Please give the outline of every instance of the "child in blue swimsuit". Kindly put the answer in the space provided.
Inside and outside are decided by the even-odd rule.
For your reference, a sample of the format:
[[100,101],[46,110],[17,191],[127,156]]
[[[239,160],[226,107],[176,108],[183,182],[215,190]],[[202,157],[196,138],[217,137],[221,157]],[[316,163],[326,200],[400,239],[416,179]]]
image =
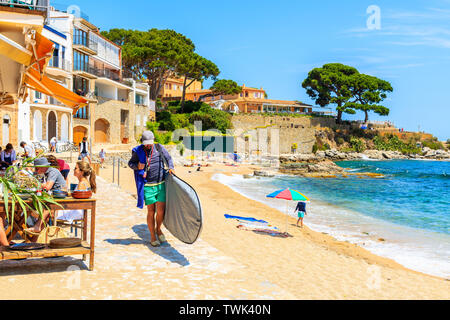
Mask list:
[[[297,223],[297,227],[303,228],[303,221],[306,214],[307,216],[306,207],[306,203],[304,202],[299,202],[295,210],[298,214],[298,217],[299,219]],[[301,221],[301,226],[299,226],[299,224]]]

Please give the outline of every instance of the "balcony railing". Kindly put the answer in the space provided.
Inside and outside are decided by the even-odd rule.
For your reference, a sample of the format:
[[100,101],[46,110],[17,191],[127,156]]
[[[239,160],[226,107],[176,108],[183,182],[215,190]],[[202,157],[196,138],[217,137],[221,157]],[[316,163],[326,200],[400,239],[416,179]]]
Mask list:
[[64,106],[64,104],[63,104],[56,99],[52,97],[49,97],[49,104],[51,105]]
[[73,44],[76,45],[80,45],[85,47],[93,51],[98,52],[98,43],[84,36],[79,35],[75,35],[73,38]]
[[81,71],[94,75],[98,77],[105,78],[118,82],[123,83],[120,77],[120,75],[115,72],[108,69],[98,68],[95,67],[91,65],[81,65],[75,64],[73,70],[76,71]]
[[0,0],[0,5],[12,7],[17,7],[31,10],[48,11],[49,11],[49,0],[35,0],[37,1],[29,0]]
[[58,68],[67,71],[71,72],[71,63],[67,60],[63,60],[55,59],[53,56],[49,61],[48,67]]
[[291,114],[301,114],[305,115],[310,113],[307,112],[295,111],[277,110],[279,111],[267,110],[262,110],[264,111],[256,110],[252,110],[251,113],[258,113],[256,114],[263,113],[274,114],[278,113]]
[[95,75],[99,77],[107,78],[114,81],[120,82],[121,80],[119,74],[118,74],[114,72],[109,69],[102,69],[94,68]]
[[74,64],[73,72],[74,71],[81,71],[92,74],[92,75],[96,75],[97,72],[95,67],[94,67],[90,65],[86,65]]

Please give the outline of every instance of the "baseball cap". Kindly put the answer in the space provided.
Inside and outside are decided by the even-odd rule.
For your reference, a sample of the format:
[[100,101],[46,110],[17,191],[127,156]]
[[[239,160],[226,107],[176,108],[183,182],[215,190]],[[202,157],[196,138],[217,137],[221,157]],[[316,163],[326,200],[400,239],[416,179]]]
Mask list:
[[142,138],[141,140],[143,145],[153,145],[154,143],[154,136],[153,132],[149,131],[144,131],[143,135],[142,133]]

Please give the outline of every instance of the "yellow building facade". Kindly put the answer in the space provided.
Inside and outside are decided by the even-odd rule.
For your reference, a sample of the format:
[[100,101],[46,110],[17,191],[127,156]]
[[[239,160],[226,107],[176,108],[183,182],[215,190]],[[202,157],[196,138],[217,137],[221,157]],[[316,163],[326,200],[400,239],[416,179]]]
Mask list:
[[[181,98],[183,93],[184,83],[184,78],[168,78],[163,86],[161,90],[160,97],[163,98]],[[195,91],[202,90],[202,82],[198,81],[194,81],[186,90],[186,93],[194,92]],[[192,81],[188,79],[187,84],[188,84]]]

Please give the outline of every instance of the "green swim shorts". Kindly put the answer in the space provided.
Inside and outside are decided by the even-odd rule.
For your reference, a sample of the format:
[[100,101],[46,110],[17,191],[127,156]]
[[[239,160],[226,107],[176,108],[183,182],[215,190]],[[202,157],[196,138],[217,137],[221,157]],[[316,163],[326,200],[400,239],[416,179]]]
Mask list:
[[146,206],[154,204],[158,202],[166,203],[166,193],[165,182],[160,183],[162,184],[146,185],[145,184],[144,190],[145,204]]

